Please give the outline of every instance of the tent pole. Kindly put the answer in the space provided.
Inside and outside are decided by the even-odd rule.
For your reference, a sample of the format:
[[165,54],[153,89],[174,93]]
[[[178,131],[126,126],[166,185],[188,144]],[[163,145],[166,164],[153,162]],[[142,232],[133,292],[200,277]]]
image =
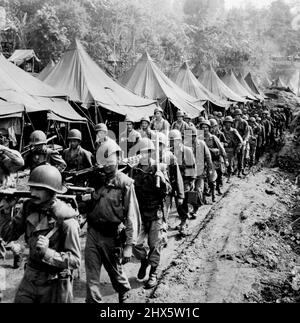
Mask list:
[[23,145],[24,133],[24,127],[25,123],[24,116],[24,112],[22,115],[22,120],[21,135],[20,143],[19,152],[23,151],[22,150]]
[[90,124],[88,122],[86,123],[87,127],[90,137],[93,149],[93,151],[95,151],[95,147],[93,139],[90,128]]

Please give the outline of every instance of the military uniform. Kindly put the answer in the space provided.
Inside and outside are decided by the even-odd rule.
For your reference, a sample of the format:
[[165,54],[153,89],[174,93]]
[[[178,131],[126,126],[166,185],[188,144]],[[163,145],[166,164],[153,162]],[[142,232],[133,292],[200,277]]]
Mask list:
[[115,290],[120,294],[129,291],[131,287],[121,264],[124,245],[135,245],[137,241],[137,237],[140,230],[140,216],[139,209],[134,187],[133,180],[121,172],[117,172],[110,180],[102,174],[97,182],[99,186],[96,190],[91,201],[87,205],[87,214],[88,226],[87,239],[85,251],[85,261],[87,280],[87,292],[86,303],[98,303],[102,302],[102,298],[100,290],[100,275],[102,264],[107,271]]
[[[76,219],[77,213],[74,209],[58,199],[54,199],[42,205],[35,205],[31,200],[27,200],[19,212],[2,230],[2,236],[6,242],[17,240],[22,234],[25,234],[25,240],[29,247],[29,256],[23,279],[19,287],[15,297],[15,303],[64,303],[71,302],[73,294],[72,289],[72,271],[80,266],[80,260],[81,254],[80,250],[79,227],[78,223]],[[50,239],[49,247],[44,255],[40,254],[36,247],[36,243],[40,234],[45,236],[51,232],[56,225],[57,230]]]
[[120,136],[120,146],[124,152],[125,150],[127,154],[125,157],[131,157],[135,155],[136,153],[136,148],[135,150],[136,145],[141,137],[142,137],[140,133],[134,129],[129,132],[128,131],[124,131]]
[[60,171],[62,172],[67,167],[66,163],[61,156],[58,151],[52,149],[47,147],[43,148],[45,149],[39,150],[34,150],[27,153],[24,157],[25,163],[25,167],[30,169],[30,171],[41,165],[49,164],[56,167]]
[[[11,175],[24,166],[24,161],[21,155],[18,151],[9,149],[8,147],[0,145],[0,188],[3,189],[11,188],[16,186],[16,184]],[[6,216],[11,216],[13,206],[14,206],[8,198],[4,198],[0,200],[0,232]],[[11,245],[14,256],[14,269],[20,266],[21,260],[21,256],[19,253],[21,248],[19,244],[13,243]],[[4,241],[0,238],[1,252],[0,258],[5,256],[5,245]]]
[[75,150],[70,148],[66,149],[63,153],[63,158],[67,165],[65,171],[71,171],[76,170],[76,171],[91,167],[93,166],[93,164],[92,157],[93,159],[92,153],[84,149],[80,146],[78,146]]
[[167,136],[170,129],[170,125],[168,121],[163,118],[161,120],[157,120],[155,117],[151,122],[150,127],[151,130],[158,131],[163,133]]
[[[157,268],[160,262],[160,256],[162,244],[163,211],[163,203],[167,193],[167,177],[165,174],[165,181],[160,178],[160,187],[156,188],[156,177],[157,167],[154,160],[149,159],[149,165],[143,165],[140,163],[132,169],[131,177],[133,178],[137,197],[141,214],[142,224],[142,228],[136,245],[134,249],[134,253],[137,258],[143,262],[147,262],[147,265],[151,265],[153,275],[157,276]],[[148,240],[149,252],[144,244],[146,238]]]
[[172,125],[171,130],[177,130],[181,132],[183,139],[185,135],[185,131],[190,130],[191,130],[191,129],[188,124],[184,121],[178,122],[180,121],[175,121]]
[[249,131],[248,122],[245,120],[241,119],[240,121],[236,120],[234,122],[233,126],[239,133],[243,140],[242,148],[240,152],[238,152],[238,169],[239,173],[243,171],[244,169],[244,161],[246,152],[247,144],[249,137]]

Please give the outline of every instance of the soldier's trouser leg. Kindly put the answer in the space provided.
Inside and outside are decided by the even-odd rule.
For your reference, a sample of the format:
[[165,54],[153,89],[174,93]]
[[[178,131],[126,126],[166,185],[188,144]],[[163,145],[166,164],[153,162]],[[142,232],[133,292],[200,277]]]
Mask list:
[[221,188],[220,187],[223,185],[223,181],[222,179],[223,175],[221,170],[219,167],[217,170],[216,168],[217,175],[216,184],[216,188],[217,190]]
[[244,166],[245,152],[246,150],[244,146],[243,146],[241,150],[237,155],[238,161],[238,171],[240,172],[244,170]]
[[194,205],[194,211],[196,214],[198,210],[201,205],[204,204],[203,198],[204,190],[204,178],[203,176],[199,176],[195,182],[195,191],[199,192],[198,193],[199,199],[199,205]]
[[102,299],[100,291],[100,278],[102,263],[110,278],[113,287],[119,294],[130,290],[131,288],[127,277],[124,271],[121,263],[123,250],[118,241],[117,242],[115,237],[106,237],[89,226],[87,234],[87,239],[85,251],[85,256],[87,296],[86,301],[88,303],[98,303],[102,302]]
[[27,265],[24,276],[20,284],[16,294],[14,302],[17,303],[71,303],[73,299],[73,286],[72,279],[68,278],[61,280],[54,277],[54,276],[44,272],[31,268]]
[[168,222],[169,215],[171,211],[172,200],[173,196],[171,195],[167,195],[164,203],[164,219],[167,224]]
[[[144,221],[142,228],[141,233],[135,246],[133,250],[135,257],[139,260],[143,260],[148,259],[148,264],[154,267],[158,267],[160,260],[160,256],[162,245],[162,218],[157,220],[149,221]],[[145,240],[147,239],[149,249],[149,253],[145,245]]]
[[250,160],[250,166],[253,166],[255,164],[256,160],[256,145],[250,145],[250,156],[249,154]]

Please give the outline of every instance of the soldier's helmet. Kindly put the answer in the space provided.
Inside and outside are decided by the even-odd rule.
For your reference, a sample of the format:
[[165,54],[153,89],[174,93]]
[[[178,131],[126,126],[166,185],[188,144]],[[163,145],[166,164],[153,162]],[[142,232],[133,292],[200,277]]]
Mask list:
[[180,140],[178,139],[182,140],[182,136],[180,131],[175,129],[174,129],[170,131],[169,134],[169,139],[172,140]]
[[222,112],[219,111],[217,116],[221,118],[223,117],[223,116]]
[[32,133],[30,136],[30,145],[34,146],[36,145],[47,144],[47,140],[46,135],[43,131],[37,130],[33,132]]
[[227,116],[226,118],[225,116],[224,122],[223,120],[224,124],[227,122],[233,123],[234,121],[232,117],[231,116]]
[[[167,136],[164,133],[158,132],[157,133],[159,143],[161,143],[165,146],[169,145],[168,144]],[[152,140],[155,144],[156,140],[156,137],[155,135],[153,139],[152,137]]]
[[261,113],[264,115],[268,115],[269,113],[269,111],[268,110],[265,110]]
[[119,153],[123,151],[122,150],[120,146],[113,140],[112,139],[103,143],[98,149],[96,153],[96,158],[97,164],[101,165],[105,164],[107,159],[115,153]]
[[49,165],[42,165],[37,167],[31,172],[28,183],[29,188],[30,187],[40,188],[43,189],[47,189],[53,192],[64,194],[67,190],[67,188],[62,185],[62,178],[61,174],[57,168],[53,166]]
[[256,121],[257,120],[253,117],[252,117],[248,120],[252,123],[255,123]]
[[163,109],[161,107],[157,107],[156,109],[155,107],[154,114],[156,114],[158,112],[163,113]]
[[209,122],[210,122],[210,126],[213,127],[218,126],[218,122],[214,119],[210,119]]
[[184,117],[184,112],[183,112],[179,110],[178,112],[177,110],[176,116],[179,117]]
[[77,129],[74,129],[70,130],[70,131],[68,135],[68,140],[77,140],[82,141],[82,136],[81,132]]
[[106,131],[107,133],[108,129],[106,125],[107,124],[101,123],[100,123],[95,126],[95,130],[96,132],[101,131]]
[[143,152],[151,150],[155,150],[155,147],[152,141],[148,138],[143,138],[139,140],[138,144],[138,148],[140,152]]
[[140,122],[142,123],[144,121],[149,123],[150,125],[150,121],[149,117],[145,116],[141,118]]
[[191,120],[191,117],[186,113],[184,113],[184,118],[190,120]]
[[[200,117],[199,120],[200,125],[201,123],[202,122],[206,120],[204,117]],[[212,115],[211,117],[213,117]]]
[[[209,120],[205,120],[201,122],[200,123],[200,129],[203,125],[207,125],[210,129],[211,128],[211,124]],[[210,120],[215,120],[213,119],[212,119]]]
[[248,121],[249,119],[247,115],[244,115],[243,118],[245,121]]
[[234,116],[241,115],[242,115],[242,113],[241,109],[236,109],[234,113],[236,115]]

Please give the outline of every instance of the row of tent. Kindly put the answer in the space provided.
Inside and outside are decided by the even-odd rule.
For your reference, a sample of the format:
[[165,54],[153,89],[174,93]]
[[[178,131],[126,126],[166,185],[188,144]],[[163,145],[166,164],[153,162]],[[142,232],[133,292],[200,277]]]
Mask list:
[[80,105],[87,112],[90,107],[94,107],[116,113],[122,116],[126,115],[138,122],[142,116],[151,116],[158,104],[166,108],[169,107],[179,109],[185,112],[193,118],[199,116],[205,109],[205,104],[210,104],[220,108],[226,109],[233,103],[239,102],[244,103],[255,100],[263,100],[264,96],[253,80],[250,72],[245,78],[232,72],[220,79],[212,67],[197,79],[186,62],[171,80],[163,73],[146,52],[135,65],[117,81],[111,78],[92,60],[83,47],[79,40],[75,40],[56,65],[52,61],[36,78],[18,67],[23,58],[35,54],[24,51],[20,51],[8,60],[0,53],[0,118],[17,118],[26,113],[47,112],[47,119],[62,122],[86,122],[84,115],[75,111],[70,101]]

